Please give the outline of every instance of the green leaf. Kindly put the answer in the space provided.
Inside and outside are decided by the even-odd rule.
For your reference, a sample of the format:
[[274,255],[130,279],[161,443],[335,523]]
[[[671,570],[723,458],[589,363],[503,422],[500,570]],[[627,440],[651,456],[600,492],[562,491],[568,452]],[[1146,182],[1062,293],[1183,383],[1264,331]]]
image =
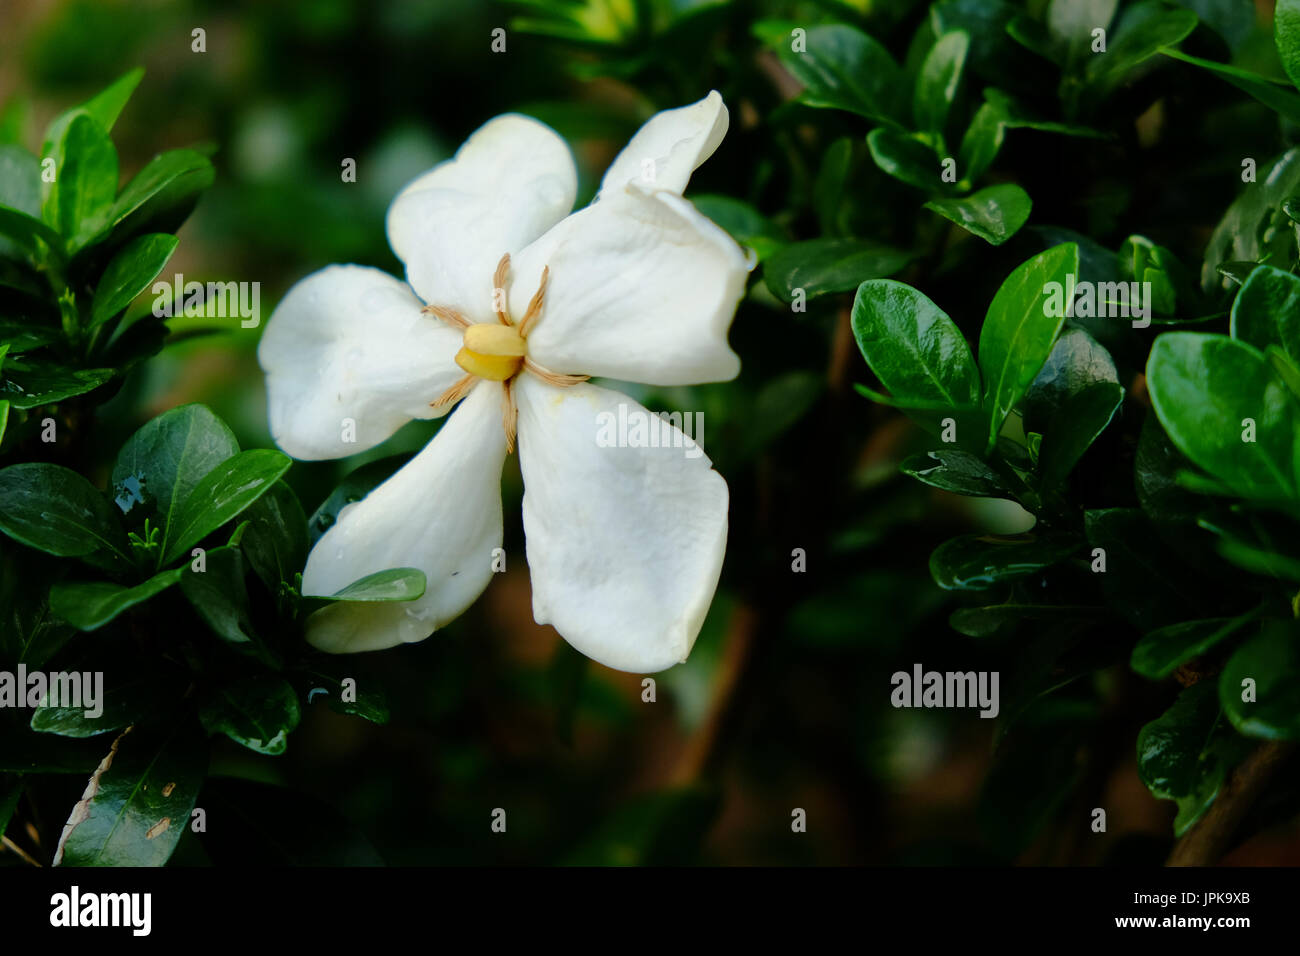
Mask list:
[[103,228],[115,230],[115,238],[150,232],[174,232],[189,214],[202,191],[213,184],[215,173],[211,163],[204,154],[188,149],[178,149],[161,154],[150,161],[124,188],[113,204]]
[[1091,54],[1087,65],[1081,99],[1097,101],[1108,96],[1138,66],[1158,53],[1174,54],[1166,48],[1183,41],[1197,27],[1198,19],[1190,10],[1170,10],[1158,2],[1131,6],[1117,25],[1104,53]]
[[1015,536],[967,535],[948,540],[935,549],[930,558],[930,573],[939,586],[947,590],[985,590],[1001,582],[1033,574],[1062,561],[1079,549],[1080,541],[1076,536],[1056,533],[1029,533]]
[[1295,86],[1300,87],[1300,0],[1277,0],[1274,16],[1274,30],[1277,49],[1284,68]]
[[963,137],[959,151],[960,167],[958,171],[964,182],[972,183],[983,175],[999,153],[1005,137],[1006,125],[1003,111],[993,104],[985,102],[976,112]]
[[879,127],[867,135],[867,143],[874,162],[882,171],[899,180],[930,194],[953,192],[954,185],[946,182],[941,178],[944,171],[940,158],[931,146],[912,136],[889,128]]
[[41,205],[41,190],[39,159],[17,144],[0,145],[0,205],[32,217],[39,217]]
[[1067,276],[1077,274],[1079,266],[1078,246],[1068,242],[1046,250],[1018,267],[999,288],[987,312],[980,336],[978,353],[984,384],[984,408],[988,415],[988,448],[991,452],[1007,415],[1025,393],[1050,355],[1065,317],[1065,309],[1052,308],[1053,286],[1063,294]]
[[307,519],[298,498],[285,482],[279,481],[243,514],[249,525],[241,543],[245,555],[254,571],[273,594],[282,582],[293,582],[295,574],[303,569],[308,552]]
[[805,297],[812,298],[823,294],[843,292],[856,288],[862,281],[890,275],[903,268],[913,257],[911,253],[873,241],[857,239],[825,238],[788,244],[772,255],[765,266],[764,277],[769,289],[783,301],[794,302],[801,289]]
[[180,725],[130,727],[114,740],[110,750],[95,772],[67,822],[55,859],[55,866],[161,866],[167,861],[188,825],[206,771],[208,746],[187,722]]
[[796,53],[791,42],[783,42],[777,51],[782,64],[805,86],[799,100],[808,106],[846,110],[878,122],[897,122],[901,116],[898,91],[903,87],[902,73],[885,48],[871,37],[856,28],[841,23],[809,27],[805,37],[805,51]]
[[268,673],[240,679],[215,690],[200,703],[199,715],[205,729],[211,734],[222,733],[248,748],[262,754],[279,755],[286,751],[288,734],[299,724],[300,712],[297,694],[289,683],[277,675]]
[[0,394],[16,409],[27,409],[53,404],[93,391],[113,378],[115,370],[110,368],[75,369],[24,359],[7,362],[0,380]]
[[1273,81],[1259,74],[1228,65],[1199,58],[1171,49],[1161,49],[1161,53],[1172,58],[1197,66],[1213,73],[1249,95],[1293,123],[1300,123],[1300,94],[1287,86]]
[[1300,634],[1295,621],[1275,621],[1259,635],[1239,648],[1229,660],[1220,677],[1219,698],[1224,711],[1235,728],[1245,736],[1274,740],[1294,740],[1300,738]]
[[1143,726],[1137,738],[1137,764],[1141,780],[1157,798],[1177,801],[1179,810],[1175,825],[1175,836],[1181,836],[1199,819],[1214,801],[1229,771],[1246,753],[1245,743],[1222,718],[1222,713],[1212,681],[1200,681],[1184,690],[1170,708],[1160,717]]
[[55,160],[55,181],[50,184],[43,205],[43,219],[66,239],[69,252],[73,252],[104,225],[117,194],[118,160],[116,152],[103,127],[85,113],[73,116],[64,135],[45,156]]
[[953,612],[949,620],[950,625],[960,633],[975,637],[985,637],[998,632],[1004,627],[1030,621],[1059,625],[1074,621],[1095,619],[1103,616],[1103,610],[1097,607],[1078,605],[1039,605],[1007,603],[980,607],[961,608]]
[[1300,147],[1293,147],[1271,163],[1259,166],[1257,182],[1246,185],[1215,228],[1206,250],[1201,276],[1202,286],[1208,293],[1223,288],[1228,281],[1217,271],[1220,264],[1231,262],[1263,262],[1289,268],[1296,258],[1296,236],[1282,207],[1288,198],[1300,191]]
[[411,601],[423,596],[426,586],[426,579],[423,572],[414,568],[396,568],[373,573],[358,579],[332,595],[311,597],[327,601]]
[[1023,428],[1028,431],[1043,435],[1036,466],[1044,488],[1051,488],[1063,481],[1077,462],[1109,423],[1122,402],[1124,391],[1118,380],[1118,374],[1110,354],[1082,329],[1067,328],[1060,336],[1046,362],[1026,394],[1023,403]]
[[900,471],[936,488],[963,495],[981,497],[1012,498],[1012,494],[1005,486],[1001,478],[980,457],[955,448],[928,452],[911,456],[900,464]]
[[161,271],[177,246],[178,240],[174,235],[156,233],[138,237],[127,244],[107,265],[95,291],[90,327],[98,325],[126,308],[135,297],[145,290]]
[[925,207],[939,214],[993,245],[1000,245],[1017,232],[1028,219],[1032,206],[1031,198],[1020,186],[1013,184],[1003,184],[983,189],[967,197],[933,200],[925,203]]
[[53,613],[82,631],[91,631],[103,626],[128,609],[145,602],[180,580],[180,568],[159,573],[137,586],[127,587],[109,582],[58,582],[51,588],[50,606]]
[[1130,663],[1135,672],[1152,679],[1164,679],[1185,663],[1203,654],[1240,630],[1258,615],[1251,613],[1232,618],[1218,618],[1178,622],[1152,631],[1143,636],[1133,650]]
[[162,565],[170,563],[207,535],[237,516],[271,488],[290,466],[291,460],[280,452],[267,449],[258,449],[239,453],[219,464],[200,481],[173,512],[164,533]]
[[129,514],[134,503],[147,497],[155,502],[162,526],[169,525],[175,512],[203,478],[219,465],[237,454],[239,448],[233,433],[209,408],[199,404],[189,404],[172,409],[146,423],[121,447],[112,472],[112,488],[120,509]]
[[937,403],[954,408],[978,406],[980,392],[979,375],[969,347],[960,331],[948,316],[921,292],[903,283],[890,280],[872,280],[860,284],[852,310],[852,329],[859,348],[873,372],[899,402]]
[[1281,346],[1293,361],[1300,362],[1300,278],[1271,266],[1261,265],[1250,274],[1239,291],[1231,309],[1231,336],[1264,351],[1271,345]]
[[85,556],[103,548],[124,555],[125,539],[111,507],[98,490],[79,474],[60,465],[33,462],[14,465],[0,470],[0,529],[16,541],[45,552],[61,556]]
[[233,644],[248,644],[256,639],[250,616],[240,548],[233,546],[223,546],[208,550],[204,556],[203,571],[196,571],[192,562],[179,569],[181,590],[194,608],[217,636]]
[[0,237],[9,240],[0,251],[6,255],[12,255],[14,251],[21,251],[29,258],[35,261],[40,261],[45,247],[52,249],[59,255],[63,254],[64,245],[61,237],[42,221],[24,213],[8,208],[0,207]]
[[[1262,353],[1251,346],[1226,336],[1187,332],[1161,334],[1153,347],[1147,366],[1148,386],[1155,411],[1173,443],[1193,462],[1243,497],[1274,499],[1296,496],[1295,461],[1297,430],[1300,426],[1300,406]],[[1247,419],[1254,421],[1254,441],[1245,441]]]
[[[295,683],[300,697],[306,698],[308,704],[323,701],[333,712],[361,717],[376,724],[387,724],[391,715],[387,699],[382,690],[373,689],[367,685],[380,682],[361,680],[350,676],[355,673],[354,665],[350,665],[343,672],[348,673],[353,684],[344,685],[342,676],[320,670],[324,664],[291,672],[287,675]],[[327,692],[323,695],[319,694],[320,689]],[[312,691],[318,691],[314,699]],[[334,658],[341,662],[344,658]]]
[[53,145],[62,138],[71,122],[80,114],[85,114],[97,123],[106,133],[111,131],[122,110],[144,75],[143,68],[137,68],[128,72],[102,91],[84,103],[63,112],[52,121],[45,135],[43,154],[49,154]]
[[[103,672],[102,697],[96,701],[98,708],[42,705],[33,710],[30,722],[31,729],[38,732],[73,738],[85,738],[121,729],[159,712],[179,700],[186,687],[184,672],[178,669],[163,670],[157,665],[132,662],[123,675],[120,665],[116,671]],[[98,709],[99,713],[87,716],[87,709]],[[84,666],[77,669],[84,673],[90,672],[90,668]]]
[[930,131],[942,135],[949,112],[956,96],[970,45],[969,35],[965,31],[953,30],[939,37],[923,61],[914,92],[913,105],[913,116],[918,129]]

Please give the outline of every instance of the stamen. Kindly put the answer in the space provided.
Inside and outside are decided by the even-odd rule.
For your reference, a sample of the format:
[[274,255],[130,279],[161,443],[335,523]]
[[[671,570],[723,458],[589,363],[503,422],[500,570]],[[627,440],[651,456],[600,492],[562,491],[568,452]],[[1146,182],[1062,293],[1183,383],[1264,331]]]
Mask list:
[[452,308],[434,305],[427,305],[422,308],[422,312],[431,314],[453,326],[462,329],[468,328],[471,324],[469,320],[458,311]]
[[433,401],[429,404],[435,408],[454,403],[465,397],[476,383],[476,376],[467,374]]
[[569,387],[586,381],[591,377],[586,375],[572,375],[553,372],[538,364],[531,359],[526,357],[524,361],[524,368],[549,384],[559,387]]
[[507,295],[504,282],[510,265],[510,256],[508,252],[501,257],[493,277],[493,299],[494,307],[498,320],[504,325],[510,325]]
[[526,312],[519,325],[519,334],[525,338],[540,314],[549,279],[549,266],[544,266],[538,289],[530,301]]
[[513,453],[515,448],[518,412],[515,398],[512,388],[512,380],[508,380],[503,383],[503,424],[506,440],[507,453]]

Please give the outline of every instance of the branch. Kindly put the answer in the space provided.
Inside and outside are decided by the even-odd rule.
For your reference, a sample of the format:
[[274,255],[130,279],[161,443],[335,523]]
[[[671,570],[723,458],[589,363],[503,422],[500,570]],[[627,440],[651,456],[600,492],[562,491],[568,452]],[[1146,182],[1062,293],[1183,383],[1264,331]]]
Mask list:
[[1232,838],[1246,815],[1275,773],[1294,752],[1294,745],[1282,742],[1269,742],[1260,746],[1233,770],[1214,802],[1201,820],[1178,841],[1167,862],[1167,866],[1202,866],[1215,864],[1230,848]]

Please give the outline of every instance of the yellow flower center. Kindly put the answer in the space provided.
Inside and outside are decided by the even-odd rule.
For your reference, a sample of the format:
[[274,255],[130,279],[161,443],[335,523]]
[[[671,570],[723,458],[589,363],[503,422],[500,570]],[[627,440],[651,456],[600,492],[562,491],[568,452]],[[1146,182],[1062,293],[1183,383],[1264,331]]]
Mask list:
[[495,323],[472,323],[456,309],[432,304],[424,306],[424,311],[463,331],[463,345],[454,360],[467,374],[429,404],[435,407],[450,405],[465,397],[479,380],[503,382],[503,421],[508,451],[513,451],[517,411],[511,382],[522,371],[527,371],[553,386],[568,387],[586,380],[587,376],[555,373],[535,363],[527,354],[526,338],[541,314],[549,278],[549,268],[543,268],[538,288],[519,322],[512,321],[505,293],[505,281],[511,263],[508,253],[501,258],[493,277]]
[[492,381],[506,381],[514,377],[522,367],[527,353],[525,341],[517,326],[486,323],[469,325],[464,331],[464,344],[455,357],[456,363],[469,374]]

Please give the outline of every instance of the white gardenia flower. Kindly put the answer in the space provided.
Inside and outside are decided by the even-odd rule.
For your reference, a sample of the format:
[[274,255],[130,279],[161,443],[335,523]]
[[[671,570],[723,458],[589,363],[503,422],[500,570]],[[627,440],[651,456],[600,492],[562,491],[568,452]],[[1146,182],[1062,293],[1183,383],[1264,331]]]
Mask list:
[[432,419],[460,406],[424,450],[361,501],[348,505],[310,553],[303,577],[304,595],[331,595],[365,575],[396,567],[418,567],[427,577],[426,593],[413,602],[339,602],[318,611],[308,621],[308,640],[328,652],[367,651],[421,640],[462,613],[488,585],[503,535],[499,475],[516,435],[525,490],[522,508],[535,617],[589,657],[612,668],[642,673],[659,671],[687,658],[718,585],[727,532],[728,488],[704,454],[673,447],[603,447],[597,439],[602,413],[650,414],[623,394],[585,382],[592,375],[660,386],[730,380],[740,365],[725,339],[750,267],[739,245],[681,196],[692,172],[718,148],[729,118],[718,92],[692,105],[659,113],[644,125],[608,170],[593,204],[572,214],[577,175],[568,145],[550,128],[523,115],[500,115],[475,132],[454,156],[413,181],[394,199],[387,216],[387,238],[406,269],[409,286],[376,269],[349,265],[327,267],[294,285],[272,315],[258,349],[268,388],[270,427],[277,445],[297,459],[334,459],[374,447],[411,419]]

